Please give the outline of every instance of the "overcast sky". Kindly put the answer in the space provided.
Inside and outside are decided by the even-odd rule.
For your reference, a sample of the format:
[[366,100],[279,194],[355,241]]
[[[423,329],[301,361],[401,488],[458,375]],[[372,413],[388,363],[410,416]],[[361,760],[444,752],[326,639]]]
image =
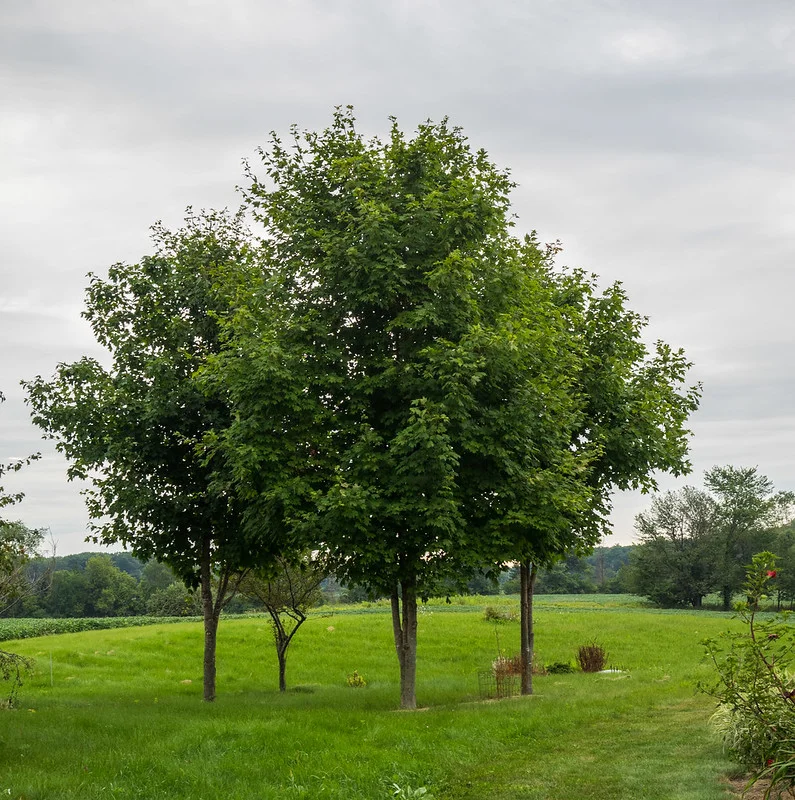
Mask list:
[[[90,549],[85,543],[86,514],[77,487],[66,482],[65,464],[29,421],[19,380],[52,373],[57,363],[100,354],[80,316],[87,271],[101,273],[116,261],[134,262],[149,251],[149,226],[158,219],[176,227],[186,208],[236,206],[242,159],[251,157],[272,130],[325,127],[335,105],[353,104],[364,132],[387,133],[390,114],[405,128],[446,115],[519,182],[513,198],[520,231],[537,229],[542,240],[564,242],[560,261],[624,283],[634,309],[650,317],[649,337],[684,347],[705,390],[701,408],[692,420],[693,484],[712,465],[758,466],[781,489],[795,489],[795,388],[791,363],[795,236],[795,5],[790,0],[653,2],[549,0],[229,0],[223,3],[196,0],[105,2],[98,0],[1,0],[0,5],[0,388],[8,398],[0,410],[0,463],[40,449],[43,459],[4,481],[7,489],[25,490],[27,499],[5,514],[53,531],[60,555]],[[617,496],[612,543],[631,542],[633,518],[649,498]]]

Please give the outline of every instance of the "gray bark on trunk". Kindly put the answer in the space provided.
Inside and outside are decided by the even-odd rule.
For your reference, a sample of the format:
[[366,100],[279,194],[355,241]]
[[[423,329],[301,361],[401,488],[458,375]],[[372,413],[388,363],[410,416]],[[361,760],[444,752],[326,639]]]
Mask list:
[[208,535],[203,538],[200,569],[200,583],[204,628],[203,685],[203,701],[214,702],[216,695],[216,652],[217,632],[221,611],[225,603],[235,595],[242,574],[238,576],[238,581],[230,588],[231,571],[226,567],[221,568],[214,597],[213,590],[212,538]]
[[521,638],[520,652],[521,658],[521,695],[529,695],[533,694],[532,667],[534,648],[533,602],[534,588],[537,572],[537,564],[522,560],[520,564],[520,616]]
[[205,536],[202,545],[202,557],[200,571],[202,607],[203,611],[204,634],[203,677],[203,700],[207,702],[214,702],[216,695],[216,647],[218,620],[219,616],[213,601],[210,538]]
[[286,648],[282,649],[277,646],[277,653],[279,669],[279,688],[280,692],[286,692]]
[[401,582],[400,589],[396,586],[391,596],[393,631],[397,656],[399,664],[400,678],[401,709],[416,709],[416,652],[417,630],[417,603],[416,586],[407,582]]

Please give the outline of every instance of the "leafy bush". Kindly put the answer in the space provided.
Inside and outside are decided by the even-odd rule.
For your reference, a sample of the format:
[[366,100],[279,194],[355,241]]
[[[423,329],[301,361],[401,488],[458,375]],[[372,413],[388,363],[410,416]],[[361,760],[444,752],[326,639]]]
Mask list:
[[174,582],[168,586],[153,591],[147,602],[146,608],[148,616],[163,617],[176,617],[197,616],[201,615],[201,599],[196,591],[189,590],[182,583]]
[[771,724],[764,722],[756,715],[747,712],[747,707],[749,700],[745,698],[742,706],[734,707],[729,704],[720,704],[710,719],[710,724],[722,739],[724,746],[733,758],[751,770],[758,770],[762,765],[767,766],[772,757],[780,731],[793,726],[787,720],[787,714],[776,719],[768,712],[767,717]]
[[347,686],[354,688],[363,688],[367,685],[365,679],[355,669],[352,674],[347,675]]
[[568,662],[555,662],[545,666],[545,669],[548,674],[568,674],[576,672],[575,666]]
[[746,628],[741,632],[726,632],[718,639],[706,640],[704,644],[718,674],[717,683],[699,687],[719,701],[713,721],[731,755],[752,772],[752,784],[762,777],[771,781],[766,797],[774,790],[795,788],[795,681],[792,676],[793,656],[795,652],[795,629],[787,621],[787,612],[765,619],[759,618],[759,603],[766,599],[772,583],[776,578],[775,556],[767,551],[754,556],[743,587],[747,600],[735,607]]
[[502,609],[491,606],[487,606],[484,611],[484,619],[489,622],[502,623],[511,622],[517,620],[517,615],[513,610],[508,608]]
[[607,655],[604,649],[594,642],[579,647],[577,654],[577,661],[581,670],[588,673],[598,672],[604,669],[607,662]]

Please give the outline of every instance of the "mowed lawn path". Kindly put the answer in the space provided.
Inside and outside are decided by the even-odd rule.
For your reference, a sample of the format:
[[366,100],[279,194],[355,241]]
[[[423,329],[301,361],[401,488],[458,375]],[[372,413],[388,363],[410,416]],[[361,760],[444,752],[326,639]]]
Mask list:
[[[706,612],[662,612],[644,608],[628,597],[549,597],[537,599],[537,651],[541,662],[572,661],[578,645],[596,640],[607,649],[611,663],[625,672],[604,675],[560,674],[536,677],[534,697],[484,702],[478,693],[478,672],[487,669],[497,653],[518,651],[518,625],[485,622],[483,604],[515,604],[510,598],[467,600],[465,605],[431,605],[419,616],[418,699],[424,711],[398,711],[397,667],[388,612],[382,606],[315,612],[295,639],[288,660],[288,694],[277,692],[276,660],[269,627],[263,618],[223,619],[219,633],[218,701],[210,705],[201,702],[201,625],[190,623],[59,635],[6,643],[5,647],[36,658],[37,672],[21,689],[19,709],[0,713],[0,798],[135,798],[365,800],[393,797],[394,787],[426,787],[436,800],[500,800],[727,799],[725,775],[733,770],[706,724],[714,703],[696,691],[697,682],[712,677],[699,642],[735,624],[728,615]],[[350,689],[345,678],[356,669],[368,686]]]

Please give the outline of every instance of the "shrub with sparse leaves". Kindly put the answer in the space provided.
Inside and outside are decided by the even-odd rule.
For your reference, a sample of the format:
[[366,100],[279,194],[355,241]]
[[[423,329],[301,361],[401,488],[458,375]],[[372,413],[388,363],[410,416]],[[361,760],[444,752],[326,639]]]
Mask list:
[[22,656],[0,649],[0,678],[9,684],[8,692],[4,698],[0,699],[0,707],[11,708],[15,705],[18,691],[23,681],[23,675],[32,671],[33,667],[33,661]]
[[607,655],[603,647],[593,641],[592,643],[580,646],[577,653],[577,661],[582,672],[598,672],[604,669],[607,662]]

